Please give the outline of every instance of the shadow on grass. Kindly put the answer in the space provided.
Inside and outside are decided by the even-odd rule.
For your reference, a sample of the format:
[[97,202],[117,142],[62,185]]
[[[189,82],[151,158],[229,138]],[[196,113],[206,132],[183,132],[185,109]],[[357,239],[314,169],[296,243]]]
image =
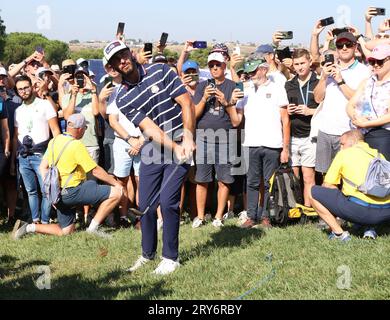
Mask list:
[[189,260],[199,256],[208,256],[212,255],[215,250],[219,248],[238,248],[244,249],[249,246],[255,241],[259,240],[264,234],[264,231],[260,229],[251,229],[247,230],[240,228],[236,226],[227,226],[222,228],[218,232],[211,234],[211,239],[203,244],[199,244],[189,250],[186,250],[181,253],[182,262],[184,263]]
[[[35,266],[48,266],[51,264],[46,261],[33,261],[17,265],[17,259],[11,256],[0,256],[0,299],[70,299],[74,300],[83,299],[90,299],[97,300],[108,299],[108,300],[117,298],[120,293],[134,300],[149,300],[162,298],[172,293],[166,286],[165,281],[160,280],[147,284],[138,285],[136,284],[125,286],[116,287],[113,283],[127,276],[120,270],[114,271],[99,279],[87,279],[80,274],[75,274],[58,278],[46,283],[50,283],[50,289],[40,290],[36,285],[38,280],[43,274],[29,270],[28,274],[22,274],[29,269]],[[7,277],[11,279],[4,279]]]
[[[388,236],[390,236],[390,222],[388,222],[380,225],[374,226],[373,229],[375,229],[379,237]],[[369,227],[359,226],[355,226],[351,224],[347,229],[353,235],[357,237],[363,237],[364,231]]]

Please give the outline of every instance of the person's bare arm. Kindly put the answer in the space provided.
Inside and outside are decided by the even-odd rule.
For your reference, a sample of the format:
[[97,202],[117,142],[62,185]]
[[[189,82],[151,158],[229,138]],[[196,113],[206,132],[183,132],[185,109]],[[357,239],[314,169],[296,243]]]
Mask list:
[[207,86],[205,89],[205,91],[201,100],[196,106],[195,104],[195,116],[197,120],[201,117],[204,112],[205,107],[209,98],[216,93],[216,89],[212,88],[211,86]]
[[9,156],[10,149],[11,145],[9,128],[8,126],[8,122],[7,118],[1,120],[1,126],[3,145],[5,154]]
[[116,187],[123,187],[122,183],[114,178],[113,176],[108,174],[104,169],[99,166],[96,166],[92,171],[92,175],[99,180],[109,185]]
[[290,141],[291,137],[290,132],[291,132],[290,123],[290,118],[288,114],[286,106],[279,109],[281,110],[280,111],[282,124],[283,138],[283,149],[280,158],[280,162],[283,163],[288,163],[289,159]]
[[314,61],[318,61],[320,58],[319,36],[321,34],[320,33],[326,28],[321,26],[321,22],[319,21],[318,20],[312,32],[310,44],[310,52]]
[[356,116],[355,109],[358,102],[361,97],[361,95],[365,89],[365,88],[367,81],[368,80],[364,80],[359,86],[355,93],[352,97],[348,102],[347,104],[346,111],[351,120],[357,119],[356,118]]
[[64,105],[62,106],[63,112],[63,116],[66,121],[75,111],[76,102],[77,96],[79,89],[77,85],[73,85],[72,88],[72,90],[70,96],[69,102],[65,107]]
[[55,117],[49,120],[48,121],[49,126],[51,130],[53,137],[55,137],[61,134],[61,132],[58,123],[58,117]]
[[370,7],[366,10],[365,15],[365,36],[370,39],[372,39],[374,38],[374,34],[372,26],[372,18],[376,16],[376,10],[374,7]]

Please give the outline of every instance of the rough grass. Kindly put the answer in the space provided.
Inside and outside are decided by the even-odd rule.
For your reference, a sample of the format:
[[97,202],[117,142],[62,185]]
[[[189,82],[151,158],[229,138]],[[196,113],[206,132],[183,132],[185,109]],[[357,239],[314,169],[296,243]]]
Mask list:
[[[204,300],[228,300],[241,298],[245,300],[280,299],[390,299],[390,236],[383,235],[375,241],[368,241],[354,237],[350,243],[345,244],[327,240],[327,235],[317,229],[315,225],[293,226],[284,229],[276,228],[266,231],[255,229],[245,231],[236,227],[236,220],[231,220],[219,231],[210,225],[194,231],[189,224],[182,227],[180,235],[180,254],[182,267],[169,276],[161,277],[150,274],[159,262],[153,262],[132,275],[124,272],[137,258],[140,253],[140,232],[135,230],[119,230],[113,232],[114,240],[105,240],[79,232],[71,236],[62,238],[36,235],[30,235],[18,241],[11,241],[9,231],[0,228],[0,299],[108,299],[185,300],[189,299]],[[38,272],[38,266],[49,266],[51,274],[51,290],[39,290],[35,284],[42,274]],[[341,290],[337,284],[347,286],[345,269],[337,269],[341,266],[347,266],[351,273],[350,289]]]

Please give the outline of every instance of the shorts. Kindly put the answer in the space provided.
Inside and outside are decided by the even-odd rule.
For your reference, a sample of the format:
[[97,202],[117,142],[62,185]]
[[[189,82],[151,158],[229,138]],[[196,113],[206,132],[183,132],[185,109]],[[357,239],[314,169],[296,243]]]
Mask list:
[[115,138],[113,146],[114,158],[114,175],[119,178],[124,178],[129,177],[133,166],[134,170],[135,177],[139,177],[140,166],[141,162],[141,155],[136,156],[134,157],[129,155],[127,151],[131,146],[125,141],[119,138]]
[[234,178],[231,173],[232,164],[229,161],[229,154],[228,145],[222,144],[214,144],[210,143],[200,142],[198,145],[196,156],[196,167],[197,167],[195,179],[196,183],[209,183],[214,181],[214,170],[216,175],[217,180],[226,184],[231,184],[234,182]]
[[94,181],[86,181],[78,186],[71,188],[67,188],[65,193],[61,196],[61,200],[57,206],[57,217],[60,227],[63,229],[75,223],[76,211],[76,207],[86,205],[91,205],[96,206],[110,197],[111,191],[111,187],[106,185],[99,185]]
[[292,137],[291,142],[291,151],[292,167],[301,167],[314,168],[316,164],[316,143],[312,143],[312,138],[309,137],[305,138],[300,138]]
[[99,162],[100,151],[99,147],[86,147],[89,154],[92,158],[98,165]]
[[317,172],[323,173],[327,172],[333,160],[340,149],[340,136],[332,135],[327,134],[319,131],[317,139],[316,159],[316,163],[315,167]]
[[312,197],[319,202],[332,213],[331,214],[347,221],[366,226],[372,226],[380,224],[390,220],[390,208],[379,208],[365,207],[350,200],[349,197],[344,195],[340,190],[327,188],[318,186],[314,186],[312,189]]

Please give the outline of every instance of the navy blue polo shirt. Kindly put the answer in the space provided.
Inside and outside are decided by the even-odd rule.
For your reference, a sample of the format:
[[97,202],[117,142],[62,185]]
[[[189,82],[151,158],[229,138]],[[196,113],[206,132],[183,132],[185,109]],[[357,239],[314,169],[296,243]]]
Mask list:
[[182,82],[175,72],[166,64],[157,64],[142,66],[137,64],[138,69],[140,76],[140,81],[134,85],[124,81],[118,93],[116,102],[119,109],[137,128],[145,117],[149,118],[153,121],[167,134],[175,138],[182,133],[183,126],[182,117],[182,108],[174,99],[182,95],[188,93]]

